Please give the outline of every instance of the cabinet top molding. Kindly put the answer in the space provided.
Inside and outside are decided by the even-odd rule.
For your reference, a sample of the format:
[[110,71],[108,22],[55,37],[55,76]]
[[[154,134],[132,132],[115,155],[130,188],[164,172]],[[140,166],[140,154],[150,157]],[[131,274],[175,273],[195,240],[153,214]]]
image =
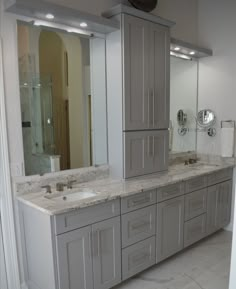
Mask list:
[[5,7],[5,11],[13,13],[22,16],[29,17],[38,20],[50,21],[44,17],[49,13],[54,15],[54,19],[49,22],[65,25],[76,28],[81,28],[80,23],[82,22],[86,22],[88,26],[84,29],[85,33],[88,29],[90,32],[106,34],[120,29],[118,21],[99,16],[94,15],[74,9],[56,4],[44,1],[32,0],[4,0]]
[[111,18],[112,17],[119,14],[126,14],[138,17],[151,22],[163,25],[164,26],[171,27],[175,25],[176,23],[174,22],[155,15],[150,13],[145,12],[129,6],[121,4],[117,5],[102,14],[103,17]]

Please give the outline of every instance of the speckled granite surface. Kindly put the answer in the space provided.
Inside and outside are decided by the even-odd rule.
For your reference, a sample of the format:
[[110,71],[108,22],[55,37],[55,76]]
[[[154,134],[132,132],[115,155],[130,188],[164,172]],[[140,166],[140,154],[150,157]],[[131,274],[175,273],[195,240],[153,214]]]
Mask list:
[[[15,184],[18,189],[18,195],[17,199],[21,202],[50,215],[54,215],[68,212],[74,210],[98,204],[107,201],[125,197],[140,192],[161,187],[190,179],[197,176],[208,174],[227,168],[233,168],[235,165],[235,159],[230,159],[224,160],[220,159],[214,159],[214,163],[206,163],[200,162],[193,165],[185,166],[182,164],[178,164],[170,166],[168,172],[159,173],[126,180],[116,180],[109,177],[105,170],[104,174],[100,173],[97,173],[98,178],[94,179],[96,175],[93,171],[94,176],[93,181],[91,177],[87,177],[86,182],[77,183],[72,190],[65,191],[64,194],[70,194],[83,191],[86,192],[93,192],[97,195],[86,199],[74,201],[63,200],[60,193],[54,191],[49,197],[60,197],[58,200],[48,199],[42,189],[38,188],[38,191],[36,185],[33,185],[34,191],[32,189],[32,185],[30,181],[24,182],[22,179],[19,188],[19,183]],[[60,180],[58,176],[53,178],[54,183]]]

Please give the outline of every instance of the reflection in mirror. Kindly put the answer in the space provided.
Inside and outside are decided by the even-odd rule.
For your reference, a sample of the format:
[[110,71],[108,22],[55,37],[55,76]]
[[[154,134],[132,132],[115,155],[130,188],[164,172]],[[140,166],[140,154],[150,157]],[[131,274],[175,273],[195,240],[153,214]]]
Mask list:
[[197,121],[199,126],[207,128],[215,124],[216,118],[215,114],[212,110],[208,109],[204,109],[206,110],[202,110],[198,112],[197,117]]
[[197,103],[197,90],[198,68],[198,61],[190,61],[178,58],[171,57],[171,68],[170,91],[170,153],[192,152],[196,151],[196,125]]
[[107,163],[107,135],[106,102],[105,55],[105,39],[85,38],[75,34],[51,30],[22,23],[18,23],[18,45],[20,90],[25,168],[25,174],[30,175],[91,166]]

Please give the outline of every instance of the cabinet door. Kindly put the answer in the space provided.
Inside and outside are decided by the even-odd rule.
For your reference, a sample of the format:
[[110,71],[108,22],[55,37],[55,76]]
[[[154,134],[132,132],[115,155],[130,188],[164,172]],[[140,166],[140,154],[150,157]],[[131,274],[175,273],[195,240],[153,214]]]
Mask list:
[[150,46],[149,65],[149,106],[149,129],[164,129],[169,127],[170,100],[170,35],[169,28],[156,24],[150,24],[150,35],[149,42]]
[[184,217],[184,196],[170,200],[166,201],[157,205],[157,263],[161,261],[178,252],[183,249],[183,239]]
[[186,222],[185,221],[184,232],[184,247],[187,247],[193,244],[202,239],[206,236],[206,214],[203,214],[199,216]]
[[168,167],[168,141],[169,135],[167,129],[166,131],[152,131],[128,132],[124,133],[124,171],[124,178],[127,178],[157,172],[166,170]]
[[207,233],[208,235],[213,233],[217,231],[218,230],[217,217],[218,201],[217,203],[218,193],[218,185],[216,185],[214,186],[208,187],[207,204]]
[[93,263],[94,283],[95,289],[107,289],[112,287],[121,282],[121,245],[120,222],[120,217],[117,217],[92,225]]
[[147,136],[147,140],[146,144],[147,144],[146,156],[145,160],[146,162],[146,169],[147,173],[153,173],[162,171],[167,170],[168,166],[169,156],[169,134],[168,130],[163,130],[161,131],[152,131],[148,132]]
[[149,22],[146,21],[139,18],[127,15],[123,15],[123,62],[124,102],[124,113],[123,130],[137,130],[148,129],[148,97],[149,89],[148,76],[149,42]]
[[227,226],[230,221],[231,213],[232,190],[232,180],[230,180],[214,186],[212,186],[208,188],[207,206],[207,234],[211,234],[224,227]]
[[207,208],[207,189],[202,189],[204,190],[196,191],[194,192],[186,195],[185,198],[185,221],[187,221],[204,213],[206,213]]
[[57,255],[59,283],[59,289],[93,289],[92,261],[91,252],[91,243],[90,239],[91,231],[91,226],[60,235],[56,237],[57,245]]
[[223,228],[229,224],[231,215],[231,211],[232,191],[232,181],[230,180],[231,181],[224,182],[218,185],[217,210],[217,214],[216,218],[217,220],[217,224],[219,228]]

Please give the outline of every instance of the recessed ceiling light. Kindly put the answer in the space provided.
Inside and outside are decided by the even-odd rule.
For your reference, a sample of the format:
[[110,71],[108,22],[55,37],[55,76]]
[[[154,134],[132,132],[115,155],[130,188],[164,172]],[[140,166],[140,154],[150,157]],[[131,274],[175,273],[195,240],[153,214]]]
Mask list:
[[175,51],[179,51],[180,49],[180,47],[175,47],[174,49]]
[[46,13],[46,18],[51,20],[54,19],[54,15],[49,13],[47,15]]
[[80,26],[84,28],[88,26],[86,22],[82,22],[81,24],[80,22]]
[[191,55],[195,55],[195,51],[191,51],[190,54]]

